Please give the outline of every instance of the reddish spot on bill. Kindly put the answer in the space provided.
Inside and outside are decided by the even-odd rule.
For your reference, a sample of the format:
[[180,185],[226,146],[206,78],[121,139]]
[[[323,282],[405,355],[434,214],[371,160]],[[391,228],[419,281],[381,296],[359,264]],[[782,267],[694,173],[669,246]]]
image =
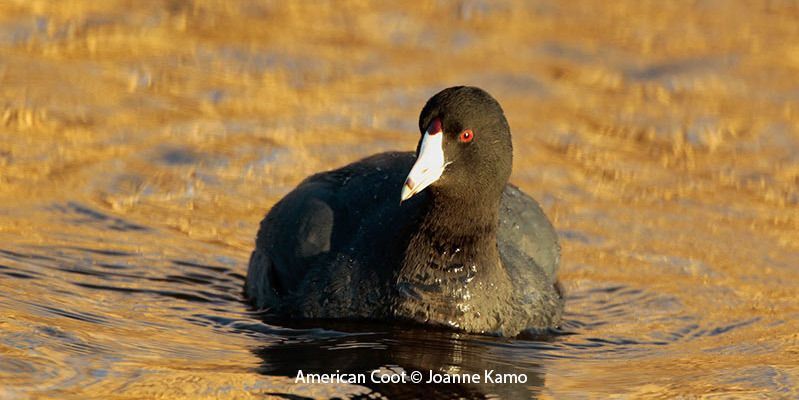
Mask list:
[[442,127],[441,122],[439,118],[435,118],[430,124],[427,130],[427,134],[431,136],[435,135],[442,132]]

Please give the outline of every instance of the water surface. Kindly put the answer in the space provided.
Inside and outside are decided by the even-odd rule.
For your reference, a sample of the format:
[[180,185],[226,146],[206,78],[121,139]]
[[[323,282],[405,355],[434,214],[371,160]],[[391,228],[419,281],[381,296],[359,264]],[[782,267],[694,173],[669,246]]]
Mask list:
[[[380,394],[392,398],[438,397],[649,398],[799,398],[799,109],[799,9],[791,2],[595,3],[446,1],[398,6],[372,3],[196,2],[5,2],[0,5],[0,398],[321,398]],[[566,318],[558,336],[506,340],[387,324],[270,321],[248,308],[240,295],[258,221],[270,206],[308,174],[333,168],[377,152],[415,148],[418,112],[426,99],[441,88],[456,84],[480,85],[496,96],[505,108],[514,136],[514,182],[539,200],[559,232],[563,248],[561,279],[567,295]],[[526,375],[526,384],[367,385],[293,383],[298,369],[318,373],[370,371],[376,369],[482,374],[485,369]]]

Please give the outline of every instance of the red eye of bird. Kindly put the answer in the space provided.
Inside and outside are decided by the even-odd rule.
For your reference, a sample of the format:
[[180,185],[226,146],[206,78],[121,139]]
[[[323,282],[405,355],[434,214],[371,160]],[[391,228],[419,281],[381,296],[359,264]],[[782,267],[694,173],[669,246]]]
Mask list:
[[466,129],[460,133],[459,138],[458,136],[459,141],[463,143],[467,143],[472,141],[474,137],[473,131],[469,129]]

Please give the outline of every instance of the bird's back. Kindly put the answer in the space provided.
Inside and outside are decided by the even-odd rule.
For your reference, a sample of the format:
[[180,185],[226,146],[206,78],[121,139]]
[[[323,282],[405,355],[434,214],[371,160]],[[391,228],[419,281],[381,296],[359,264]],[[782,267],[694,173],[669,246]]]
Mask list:
[[306,291],[323,290],[318,286],[339,287],[351,284],[353,271],[366,268],[374,270],[376,280],[389,275],[395,258],[401,257],[396,246],[392,246],[393,239],[413,220],[413,207],[402,205],[406,212],[401,212],[399,198],[403,181],[414,160],[413,152],[389,152],[375,155],[338,169],[316,174],[307,178],[286,196],[274,205],[262,222],[256,240],[256,247],[251,256],[246,287],[246,294],[257,307],[278,310],[298,301],[297,296],[307,295]]

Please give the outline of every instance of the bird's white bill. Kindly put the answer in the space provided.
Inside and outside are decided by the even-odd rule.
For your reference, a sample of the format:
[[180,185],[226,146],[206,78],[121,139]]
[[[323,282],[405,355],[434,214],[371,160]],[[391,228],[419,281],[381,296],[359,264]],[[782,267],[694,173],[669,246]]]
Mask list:
[[406,180],[401,193],[401,202],[406,200],[418,193],[440,178],[447,164],[444,159],[443,142],[444,135],[443,132],[437,132],[431,135],[429,132],[424,134],[417,159],[410,172]]

